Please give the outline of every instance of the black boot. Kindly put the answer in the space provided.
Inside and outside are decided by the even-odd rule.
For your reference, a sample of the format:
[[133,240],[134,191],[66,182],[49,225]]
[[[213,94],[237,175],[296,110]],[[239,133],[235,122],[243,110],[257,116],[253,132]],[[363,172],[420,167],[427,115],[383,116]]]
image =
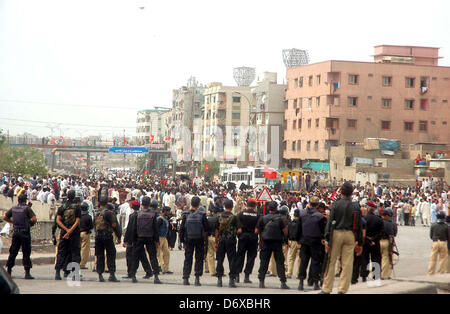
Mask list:
[[56,270],[55,276],[55,280],[62,280],[60,273],[60,270]]
[[259,288],[265,288],[264,280],[261,280],[260,278],[259,284]]
[[281,282],[281,289],[290,289],[289,285],[288,287],[286,283],[286,282]]
[[320,285],[319,287],[319,283],[320,282],[316,281],[315,280],[313,289],[316,290],[321,290]]
[[244,283],[252,283],[252,281],[250,281],[250,276],[249,278],[250,274],[245,274]]
[[35,279],[32,275],[31,277],[30,270],[31,269],[26,269],[25,272],[25,279],[26,279],[30,280]]
[[98,274],[99,278],[99,282],[105,282],[104,278],[103,278],[102,274]]
[[125,276],[122,276],[122,279],[130,279],[133,277],[131,276],[129,274]]
[[201,286],[200,280],[200,276],[196,276],[195,281],[195,286]]
[[114,272],[110,272],[110,277],[109,275],[108,281],[113,282],[120,282],[116,277]]
[[162,283],[159,278],[157,273],[156,275],[155,273],[154,278],[154,284],[162,284]]
[[146,275],[142,278],[144,279],[148,279],[152,277],[153,277],[153,273],[146,273]]
[[238,273],[235,278],[235,283],[239,283],[240,281],[240,276]]
[[217,283],[217,287],[222,287],[223,285],[222,281],[222,277],[220,276],[219,275]]
[[12,272],[12,268],[10,267],[8,267],[7,270],[8,273],[11,277]]
[[367,277],[362,277],[362,282],[366,282],[367,281]]
[[298,288],[298,290],[303,291],[304,289],[304,280],[300,280]]
[[235,288],[237,287],[235,283],[235,279],[231,277],[230,276],[229,283],[229,287],[231,288]]
[[190,285],[188,277],[187,279],[186,277],[183,281],[183,285],[189,286]]
[[70,272],[68,271],[64,271],[64,275],[63,273],[64,278],[67,278]]
[[138,282],[135,276],[131,276],[132,281],[133,283],[137,283]]

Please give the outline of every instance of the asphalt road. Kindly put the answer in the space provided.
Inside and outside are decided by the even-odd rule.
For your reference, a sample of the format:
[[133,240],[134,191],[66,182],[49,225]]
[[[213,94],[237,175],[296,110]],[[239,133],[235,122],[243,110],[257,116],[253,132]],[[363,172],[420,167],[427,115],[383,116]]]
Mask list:
[[[162,294],[259,294],[264,290],[264,294],[274,294],[278,293],[287,294],[295,294],[302,293],[297,290],[298,279],[288,279],[287,283],[291,290],[281,290],[279,279],[274,277],[266,278],[266,289],[262,290],[258,288],[257,272],[259,267],[259,255],[257,258],[251,279],[254,283],[248,284],[239,283],[237,288],[228,288],[228,278],[224,277],[224,288],[216,287],[217,278],[205,273],[201,279],[202,287],[193,286],[194,279],[192,274],[190,281],[192,286],[182,286],[182,271],[184,256],[184,251],[175,250],[171,252],[170,270],[175,273],[171,275],[160,275],[163,285],[155,285],[152,279],[141,279],[145,274],[140,266],[137,276],[139,282],[134,284],[128,279],[121,279],[126,273],[126,266],[125,259],[117,260],[117,277],[122,281],[118,283],[100,283],[96,274],[90,270],[82,270],[83,280],[76,286],[66,280],[55,282],[53,265],[42,265],[33,267],[32,273],[36,280],[23,280],[23,267],[17,265],[13,270],[13,277],[19,286],[21,293],[49,293],[53,294],[68,293],[84,293],[93,294],[98,293],[107,294],[111,293]],[[406,278],[426,274],[431,246],[429,238],[429,229],[421,226],[413,227],[400,227],[398,236],[396,240],[400,254],[399,262],[395,267],[394,278]],[[228,262],[224,261],[225,273],[228,273]],[[305,287],[307,293],[312,291],[312,287]],[[363,289],[365,284],[361,283],[356,286]],[[108,274],[104,274],[106,280]]]

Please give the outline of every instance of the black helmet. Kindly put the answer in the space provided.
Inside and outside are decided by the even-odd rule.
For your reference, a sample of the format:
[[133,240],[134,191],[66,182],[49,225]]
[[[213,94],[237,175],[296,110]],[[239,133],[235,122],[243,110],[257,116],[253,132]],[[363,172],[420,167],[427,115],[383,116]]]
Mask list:
[[18,198],[18,201],[21,203],[23,203],[27,201],[27,194],[23,192],[23,193],[20,194]]
[[87,203],[82,203],[80,206],[81,211],[83,212],[87,212],[89,209],[89,207]]
[[74,200],[74,199],[76,195],[75,190],[69,190],[67,194],[68,201],[69,200]]
[[289,209],[286,205],[284,205],[279,209],[279,213],[282,215],[288,215]]
[[393,213],[391,209],[389,208],[387,208],[383,210],[382,214],[383,216],[388,215],[386,216],[392,217],[393,215]]
[[159,202],[155,199],[152,199],[150,203],[150,207],[155,208],[155,209],[159,206]]
[[447,217],[446,216],[444,211],[440,211],[436,214],[436,218],[439,220],[443,220]]

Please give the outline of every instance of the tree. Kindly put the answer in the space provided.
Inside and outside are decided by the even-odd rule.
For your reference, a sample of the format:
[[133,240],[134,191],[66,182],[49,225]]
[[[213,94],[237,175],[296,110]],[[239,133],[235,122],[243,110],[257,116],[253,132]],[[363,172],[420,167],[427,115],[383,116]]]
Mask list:
[[[212,179],[216,174],[218,176],[220,173],[220,162],[215,160],[213,161],[209,161],[203,160],[201,164],[198,169],[199,176],[203,176],[205,175],[210,176],[208,177]],[[205,168],[207,164],[208,166],[208,171],[205,171]]]

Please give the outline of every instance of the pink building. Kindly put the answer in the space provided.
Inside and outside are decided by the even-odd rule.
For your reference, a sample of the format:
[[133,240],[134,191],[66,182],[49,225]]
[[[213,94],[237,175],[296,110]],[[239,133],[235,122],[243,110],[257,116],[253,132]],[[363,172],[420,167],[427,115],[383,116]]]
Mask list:
[[285,126],[283,152],[283,157],[290,167],[301,167],[304,161],[326,161],[330,160],[329,147],[352,142],[360,142],[369,137],[396,139],[406,144],[425,143],[450,143],[450,137],[450,67],[438,67],[438,48],[382,45],[375,47],[374,62],[328,61],[287,69],[288,88],[286,94]]

